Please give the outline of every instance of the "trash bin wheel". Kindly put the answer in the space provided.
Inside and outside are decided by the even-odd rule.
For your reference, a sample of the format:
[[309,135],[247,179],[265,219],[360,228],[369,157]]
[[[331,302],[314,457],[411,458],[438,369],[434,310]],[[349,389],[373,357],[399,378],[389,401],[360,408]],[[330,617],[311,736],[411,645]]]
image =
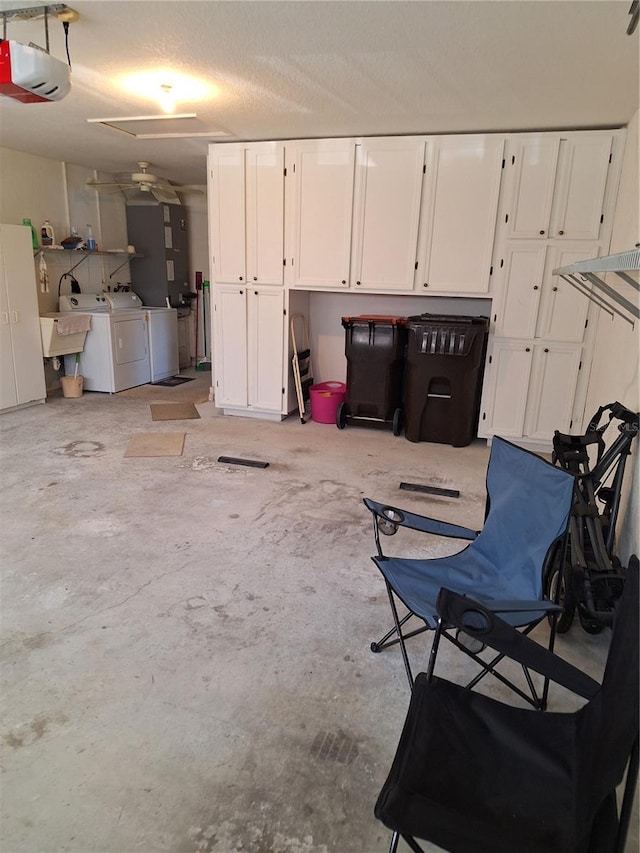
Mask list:
[[401,408],[396,408],[394,412],[393,419],[393,435],[398,436],[401,434],[403,425],[403,412]]
[[346,425],[346,404],[347,403],[343,402],[339,404],[336,414],[336,425],[338,429],[344,429]]

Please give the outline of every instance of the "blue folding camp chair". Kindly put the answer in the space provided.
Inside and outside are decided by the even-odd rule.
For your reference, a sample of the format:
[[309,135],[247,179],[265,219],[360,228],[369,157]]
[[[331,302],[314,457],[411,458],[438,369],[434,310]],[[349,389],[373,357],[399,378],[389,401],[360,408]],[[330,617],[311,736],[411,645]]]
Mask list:
[[[454,632],[437,616],[436,601],[440,587],[445,586],[458,593],[471,595],[514,627],[523,628],[526,634],[548,615],[551,626],[549,649],[553,649],[555,614],[561,612],[559,605],[544,599],[543,580],[557,548],[563,548],[572,502],[574,477],[537,456],[496,436],[492,443],[487,475],[487,501],[484,527],[479,531],[421,516],[368,499],[363,501],[374,517],[374,532],[378,555],[372,558],[384,576],[394,622],[393,628],[371,647],[374,653],[399,642],[409,683],[413,689],[413,677],[404,641],[427,630],[435,630],[428,671],[432,675],[440,640],[443,636],[476,661],[481,670],[466,686],[473,687],[489,672],[538,709],[546,706],[548,680],[539,696],[528,669],[523,667],[528,693],[496,669],[503,655],[488,659],[481,657],[484,648],[462,631]],[[435,559],[407,559],[384,556],[379,533],[390,535],[403,526],[428,533],[471,541],[468,546],[454,555]],[[404,634],[403,628],[415,616],[425,624]],[[399,616],[396,598],[406,607],[406,614]]]

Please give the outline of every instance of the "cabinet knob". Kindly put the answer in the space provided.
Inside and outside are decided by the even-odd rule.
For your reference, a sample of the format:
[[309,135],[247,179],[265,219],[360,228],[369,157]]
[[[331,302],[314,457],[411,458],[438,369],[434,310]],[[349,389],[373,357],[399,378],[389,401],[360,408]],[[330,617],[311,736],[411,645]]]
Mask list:
[[240,290],[239,293],[241,295],[243,295],[244,291],[242,290]]
[[346,280],[342,280],[341,282],[343,285],[346,284]]
[[259,292],[258,291],[254,291],[254,295],[257,295],[255,296],[259,295]]
[[239,280],[242,281],[243,281],[243,277],[241,276],[239,276]]
[[556,286],[555,285],[552,289],[554,292],[558,290],[558,287]]
[[358,285],[361,285],[361,281],[356,281],[357,286]]
[[253,280],[256,281],[258,280],[256,275],[255,277],[254,275]]
[[426,283],[423,283],[423,287],[426,288],[429,286],[428,283],[424,282]]
[[526,347],[525,350],[525,352],[530,352],[530,348],[528,347]]
[[558,234],[560,235],[564,235],[564,230],[559,230]]
[[549,351],[548,347],[547,349],[546,347],[544,350],[545,353],[548,353]]
[[544,235],[545,234],[545,230],[540,230],[540,235]]
[[534,290],[538,290],[539,288],[539,286],[538,285],[534,285],[533,288]]

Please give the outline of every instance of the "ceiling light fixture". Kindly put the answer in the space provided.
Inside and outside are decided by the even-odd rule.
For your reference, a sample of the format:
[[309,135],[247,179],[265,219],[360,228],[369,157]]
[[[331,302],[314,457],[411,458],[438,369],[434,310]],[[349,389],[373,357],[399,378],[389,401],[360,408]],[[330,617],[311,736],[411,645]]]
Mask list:
[[166,113],[173,113],[175,110],[175,99],[173,93],[173,87],[168,84],[161,84],[160,88],[161,92],[158,98],[161,109]]

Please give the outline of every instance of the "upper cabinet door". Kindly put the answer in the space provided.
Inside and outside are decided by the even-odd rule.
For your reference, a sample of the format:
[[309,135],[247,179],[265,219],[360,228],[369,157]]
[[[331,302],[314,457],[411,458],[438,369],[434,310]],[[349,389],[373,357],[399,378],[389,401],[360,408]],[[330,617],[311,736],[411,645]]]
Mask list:
[[415,278],[416,289],[428,288],[428,292],[438,291],[468,293],[487,293],[488,289],[504,148],[504,137],[487,135],[433,137],[428,144],[425,189],[423,195],[420,234],[420,261]]
[[246,273],[249,283],[283,285],[284,275],[284,147],[282,143],[266,142],[249,146],[245,152],[246,162]]
[[561,139],[554,205],[552,215],[550,237],[558,239],[599,239],[604,207],[604,199],[613,138],[611,133],[591,133],[577,134]]
[[209,150],[209,210],[212,245],[212,267],[214,280],[218,283],[236,283],[245,281],[245,175],[244,148],[239,145],[212,145]]
[[505,167],[508,173],[504,177],[510,181],[510,200],[503,212],[506,228],[506,236],[513,238],[548,238],[560,141],[559,137],[518,135],[508,141]]
[[349,276],[353,198],[355,143],[354,139],[331,139],[292,143],[291,172],[288,172],[289,190],[292,194],[292,252],[290,256],[292,283],[297,286],[310,287],[347,287]]
[[356,148],[355,196],[352,241],[351,284],[362,288],[392,290],[412,290],[417,253],[417,242],[424,163],[425,142],[423,138],[372,138],[362,140]]

